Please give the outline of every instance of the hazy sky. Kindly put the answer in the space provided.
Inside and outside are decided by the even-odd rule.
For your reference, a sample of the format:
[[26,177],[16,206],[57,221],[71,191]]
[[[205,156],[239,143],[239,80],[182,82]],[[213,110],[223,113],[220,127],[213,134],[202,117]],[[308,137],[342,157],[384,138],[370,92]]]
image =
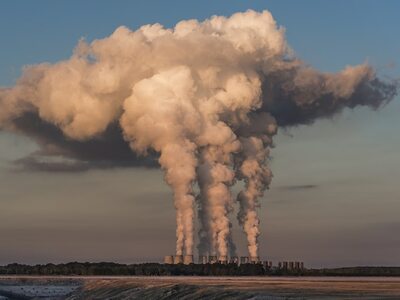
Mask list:
[[[304,126],[280,132],[276,137],[271,166],[275,176],[271,187],[262,201],[260,251],[262,257],[274,260],[303,260],[307,265],[318,266],[367,265],[398,265],[400,258],[400,184],[399,96],[393,102],[376,113],[367,109],[348,111],[332,120],[321,120],[310,126]],[[135,29],[144,24],[158,22],[169,28],[182,19],[196,18],[203,19],[215,14],[226,15],[251,8],[257,10],[269,9],[278,23],[286,28],[288,42],[300,57],[321,71],[336,71],[350,64],[358,64],[367,60],[384,76],[399,77],[400,33],[400,1],[345,1],[184,1],[35,1],[3,1],[0,5],[0,86],[13,85],[23,66],[41,62],[54,62],[69,57],[78,40],[83,37],[89,41],[107,36],[120,24]],[[147,260],[159,260],[166,254],[173,253],[175,248],[175,214],[170,189],[163,181],[162,171],[143,169],[118,169],[103,171],[97,170],[79,173],[57,173],[17,170],[12,161],[23,157],[37,149],[36,144],[26,138],[0,131],[0,264],[15,262],[26,263],[80,261],[110,261],[131,262]],[[244,234],[235,226],[234,238],[239,247],[239,253],[246,254]]]

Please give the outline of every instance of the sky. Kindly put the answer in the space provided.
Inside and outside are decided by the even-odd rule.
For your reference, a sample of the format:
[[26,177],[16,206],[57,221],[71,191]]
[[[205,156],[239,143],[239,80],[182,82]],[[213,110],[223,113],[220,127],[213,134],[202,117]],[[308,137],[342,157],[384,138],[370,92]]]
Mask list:
[[[366,109],[348,110],[332,119],[318,121],[311,126],[302,126],[279,131],[272,154],[271,166],[274,176],[271,187],[262,200],[260,250],[261,257],[275,261],[286,260],[300,260],[311,266],[398,265],[400,257],[400,223],[398,215],[400,208],[400,158],[399,122],[400,102],[398,97],[377,112]],[[169,28],[181,20],[194,18],[202,20],[215,14],[228,16],[233,13],[249,9],[270,11],[280,26],[285,27],[288,42],[300,58],[321,71],[337,71],[348,65],[360,64],[367,61],[376,68],[382,77],[399,78],[400,22],[397,13],[400,9],[399,1],[346,1],[147,1],[143,2],[125,1],[3,1],[0,6],[0,86],[10,86],[14,84],[24,66],[44,62],[54,62],[68,58],[81,37],[89,41],[110,35],[118,26],[124,25],[133,30],[145,24],[158,22]],[[137,168],[127,169],[95,170],[80,173],[42,172],[17,169],[12,162],[36,150],[37,146],[27,138],[0,131],[0,265],[13,262],[32,263],[79,261],[115,261],[127,263],[143,261],[160,261],[165,254],[173,253],[175,246],[175,214],[170,188],[164,183],[162,171]],[[245,236],[235,224],[233,233],[240,253],[245,253]]]

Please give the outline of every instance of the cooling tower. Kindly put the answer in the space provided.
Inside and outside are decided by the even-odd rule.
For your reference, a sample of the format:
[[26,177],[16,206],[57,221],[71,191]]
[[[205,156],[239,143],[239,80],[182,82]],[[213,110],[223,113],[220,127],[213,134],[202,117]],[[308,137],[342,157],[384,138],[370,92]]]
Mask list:
[[300,263],[296,261],[295,264],[295,269],[298,270],[300,269]]
[[193,264],[194,262],[193,255],[185,255],[183,258],[183,263],[186,265]]
[[217,256],[209,256],[209,263],[212,264],[217,263]]
[[172,255],[168,255],[164,257],[164,264],[172,264],[174,263],[174,259]]
[[304,269],[304,262],[300,262],[300,269]]
[[283,262],[283,267],[284,269],[288,269],[288,262],[286,261]]
[[183,255],[178,255],[174,256],[174,264],[182,264],[183,262]]
[[292,262],[289,262],[289,268],[288,266],[289,270],[293,270],[294,268],[294,262],[290,261]]

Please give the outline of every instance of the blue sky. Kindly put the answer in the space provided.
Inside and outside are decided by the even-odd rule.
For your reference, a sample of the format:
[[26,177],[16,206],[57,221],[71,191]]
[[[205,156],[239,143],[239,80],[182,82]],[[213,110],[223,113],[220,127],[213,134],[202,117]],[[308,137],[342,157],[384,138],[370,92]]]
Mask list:
[[23,65],[47,61],[55,61],[69,57],[78,40],[83,37],[89,40],[106,36],[112,33],[114,29],[122,24],[134,29],[144,24],[158,22],[167,27],[172,26],[180,20],[189,18],[204,19],[214,14],[227,15],[248,9],[262,10],[267,9],[271,11],[278,23],[286,28],[288,40],[299,55],[306,61],[323,70],[337,70],[347,64],[360,63],[367,59],[380,67],[396,62],[400,48],[400,43],[397,30],[400,22],[397,16],[400,6],[399,1],[387,1],[383,3],[376,1],[231,1],[207,1],[203,2],[173,1],[118,1],[114,4],[109,1],[42,1],[30,2],[18,1],[3,1],[0,13],[0,34],[2,38],[2,55],[0,59],[1,72],[0,83],[9,85],[16,79]]
[[[366,109],[348,111],[332,120],[321,120],[310,126],[303,126],[279,133],[273,153],[272,168],[275,176],[271,189],[265,197],[260,213],[262,220],[261,255],[273,259],[301,259],[310,265],[339,265],[396,264],[400,258],[399,218],[400,192],[398,181],[400,173],[399,102],[399,98],[376,113]],[[133,29],[145,24],[158,22],[169,28],[182,19],[204,19],[214,14],[227,15],[248,9],[270,10],[280,26],[286,27],[287,40],[298,56],[318,69],[325,71],[336,71],[350,64],[358,64],[368,60],[383,76],[400,77],[399,67],[400,37],[399,1],[348,1],[339,1],[71,1],[3,1],[0,5],[0,86],[12,85],[20,74],[22,66],[43,62],[54,62],[69,57],[80,38],[91,40],[109,35],[117,26],[124,25]],[[81,174],[55,174],[10,171],[10,161],[22,157],[35,149],[35,145],[25,138],[0,132],[0,240],[4,241],[0,250],[0,264],[16,261],[29,263],[36,262],[82,260],[114,260],[126,262],[149,259],[157,259],[174,250],[174,214],[170,191],[163,182],[161,172],[152,170],[128,170],[92,171]],[[244,250],[244,236],[236,227],[234,233],[240,249]]]

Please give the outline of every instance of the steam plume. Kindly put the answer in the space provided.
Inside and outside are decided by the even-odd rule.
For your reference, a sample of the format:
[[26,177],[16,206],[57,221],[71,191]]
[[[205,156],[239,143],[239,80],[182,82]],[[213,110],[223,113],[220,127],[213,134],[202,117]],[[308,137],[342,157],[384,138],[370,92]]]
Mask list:
[[[14,87],[0,89],[0,128],[30,136],[38,142],[41,150],[22,162],[37,166],[36,157],[57,156],[69,158],[95,166],[155,164],[146,157],[156,158],[165,173],[165,181],[173,188],[177,227],[176,254],[193,254],[193,236],[194,200],[197,196],[201,226],[199,252],[227,255],[233,248],[229,215],[234,201],[229,188],[237,179],[245,182],[244,190],[237,196],[240,206],[238,219],[246,234],[250,256],[258,256],[259,219],[256,213],[259,202],[273,175],[268,167],[268,155],[277,126],[293,126],[313,123],[317,118],[329,117],[347,107],[368,106],[376,109],[396,96],[397,84],[380,80],[368,64],[349,66],[337,73],[318,72],[298,59],[286,43],[283,28],[277,26],[269,11],[257,12],[250,10],[227,17],[215,16],[205,21],[189,20],[180,22],[172,29],[166,29],[159,24],[145,25],[135,31],[120,27],[109,37],[88,43],[81,40],[70,59],[53,64],[27,66]],[[200,195],[195,195],[193,187],[197,183],[200,189]],[[131,156],[126,145],[133,151]]]
[[237,177],[244,180],[245,184],[245,189],[238,194],[239,207],[238,218],[239,223],[246,233],[250,257],[258,257],[258,247],[259,225],[260,221],[256,210],[259,206],[258,199],[262,197],[264,192],[268,187],[272,179],[272,173],[267,165],[267,161],[269,153],[269,147],[272,146],[272,136],[276,134],[276,123],[274,118],[265,112],[251,116],[249,124],[245,124],[239,131],[241,138],[242,150],[236,159],[237,173]]

